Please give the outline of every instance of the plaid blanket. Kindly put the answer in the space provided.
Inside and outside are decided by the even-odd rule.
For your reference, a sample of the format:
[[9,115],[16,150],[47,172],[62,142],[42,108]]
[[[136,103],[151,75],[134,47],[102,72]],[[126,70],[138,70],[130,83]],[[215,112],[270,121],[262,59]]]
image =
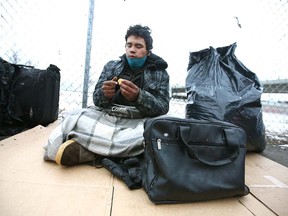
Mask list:
[[135,156],[143,153],[143,139],[144,123],[147,118],[125,118],[112,115],[96,107],[90,107],[88,108],[80,109],[70,113],[64,119],[52,132],[49,136],[47,144],[44,147],[45,151],[44,160],[51,160],[55,161],[55,158],[57,151],[61,144],[67,140],[72,139],[90,151],[103,156],[116,157],[126,157]]

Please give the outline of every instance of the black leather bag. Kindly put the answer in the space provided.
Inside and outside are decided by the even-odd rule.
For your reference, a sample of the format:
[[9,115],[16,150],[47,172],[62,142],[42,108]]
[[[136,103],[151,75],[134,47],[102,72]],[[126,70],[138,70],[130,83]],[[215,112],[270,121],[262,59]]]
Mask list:
[[145,143],[144,148],[145,164],[143,168],[142,179],[142,185],[149,198],[152,202],[157,204],[166,203],[180,203],[202,201],[228,197],[248,195],[249,189],[245,184],[245,159],[246,151],[245,147],[246,137],[245,131],[239,127],[227,122],[215,121],[209,121],[190,119],[183,119],[172,117],[160,117],[150,119],[145,122],[144,129],[144,135]]

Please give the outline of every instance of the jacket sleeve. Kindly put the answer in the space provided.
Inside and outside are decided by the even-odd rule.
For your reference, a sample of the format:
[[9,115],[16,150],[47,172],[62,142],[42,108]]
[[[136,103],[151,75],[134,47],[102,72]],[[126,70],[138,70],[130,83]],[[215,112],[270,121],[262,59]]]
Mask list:
[[135,103],[135,107],[143,114],[146,116],[150,116],[150,117],[162,115],[166,114],[169,110],[169,103],[170,99],[169,90],[169,76],[166,70],[162,70],[164,71],[156,71],[145,78],[145,83],[146,83],[144,88],[140,90],[138,98]]
[[96,106],[105,108],[110,106],[113,102],[112,100],[108,99],[104,96],[104,93],[102,88],[103,84],[104,81],[108,80],[112,80],[114,76],[118,76],[117,75],[115,71],[115,65],[118,63],[115,61],[109,61],[104,67],[101,73],[94,90],[93,95],[93,101],[95,105]]

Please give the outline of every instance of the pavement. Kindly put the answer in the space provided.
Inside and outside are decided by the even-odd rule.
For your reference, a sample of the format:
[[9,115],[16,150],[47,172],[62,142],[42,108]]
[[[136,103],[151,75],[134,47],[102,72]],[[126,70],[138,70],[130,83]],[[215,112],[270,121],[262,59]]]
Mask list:
[[276,162],[284,166],[288,167],[288,145],[279,145],[267,144],[265,150],[261,153],[259,153],[259,154]]

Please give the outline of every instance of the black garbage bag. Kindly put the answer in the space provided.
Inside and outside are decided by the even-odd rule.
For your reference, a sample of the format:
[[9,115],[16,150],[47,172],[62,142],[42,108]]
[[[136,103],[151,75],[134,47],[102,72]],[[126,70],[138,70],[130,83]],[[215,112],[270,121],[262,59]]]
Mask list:
[[231,45],[224,47],[204,49],[196,52],[191,52],[189,57],[188,72],[185,86],[187,95],[186,112],[186,118],[213,120],[213,119],[230,122],[241,127],[245,130],[247,138],[246,149],[249,151],[261,152],[265,150],[266,146],[265,137],[265,128],[262,115],[261,95],[263,91],[263,87],[259,81],[256,74],[250,71],[234,54],[237,45],[234,43]]

